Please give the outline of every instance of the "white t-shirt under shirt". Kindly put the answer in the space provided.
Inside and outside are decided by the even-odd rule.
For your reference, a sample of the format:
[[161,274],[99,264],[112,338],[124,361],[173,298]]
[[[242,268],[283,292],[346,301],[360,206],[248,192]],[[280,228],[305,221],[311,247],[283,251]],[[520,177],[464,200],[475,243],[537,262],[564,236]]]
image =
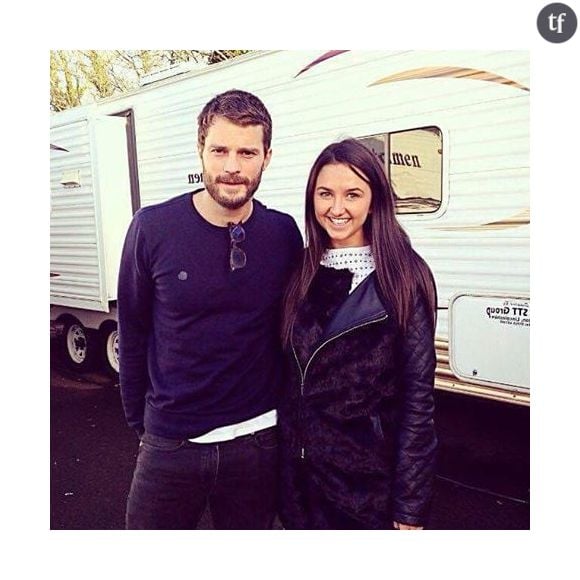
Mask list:
[[[321,265],[337,269],[348,269],[354,276],[351,284],[350,293],[370,274],[376,269],[370,246],[362,247],[335,248],[325,250],[321,259]],[[277,421],[277,410],[271,410],[259,416],[240,423],[217,428],[201,436],[189,440],[196,443],[212,443],[229,441],[241,436],[247,435],[276,425]]]
[[247,435],[277,425],[277,411],[274,409],[259,416],[237,424],[224,426],[217,428],[196,438],[188,440],[196,443],[212,443],[229,441],[241,436]]

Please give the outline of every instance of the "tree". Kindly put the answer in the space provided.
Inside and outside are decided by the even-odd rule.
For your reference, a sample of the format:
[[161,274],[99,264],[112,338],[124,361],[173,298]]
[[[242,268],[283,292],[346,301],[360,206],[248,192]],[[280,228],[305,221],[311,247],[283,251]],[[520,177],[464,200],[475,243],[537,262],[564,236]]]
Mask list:
[[78,65],[84,78],[90,85],[96,93],[99,98],[105,98],[113,95],[115,91],[115,85],[112,79],[111,74],[113,66],[114,55],[113,51],[102,51],[90,50],[88,51],[80,51],[81,60],[79,60]]
[[74,65],[70,51],[51,51],[50,56],[50,105],[52,110],[56,111],[60,111],[80,105],[86,87],[82,78]]
[[109,51],[86,50],[68,51],[57,50],[50,53],[50,107],[52,111],[59,111],[129,91],[138,87],[143,76],[182,62],[195,62],[210,65],[227,60],[248,52],[244,50],[163,50],[151,51],[143,50],[123,51],[119,50]]

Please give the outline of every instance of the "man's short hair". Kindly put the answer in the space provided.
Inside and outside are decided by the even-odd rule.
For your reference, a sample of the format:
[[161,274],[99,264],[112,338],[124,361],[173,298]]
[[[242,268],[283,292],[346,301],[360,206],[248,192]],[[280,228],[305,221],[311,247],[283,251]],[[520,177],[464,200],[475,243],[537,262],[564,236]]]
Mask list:
[[209,128],[214,121],[215,117],[223,117],[233,123],[244,127],[250,125],[260,125],[263,129],[263,140],[265,152],[269,150],[271,145],[272,125],[270,114],[260,99],[251,93],[240,90],[230,90],[215,96],[205,105],[198,117],[198,144],[202,151]]

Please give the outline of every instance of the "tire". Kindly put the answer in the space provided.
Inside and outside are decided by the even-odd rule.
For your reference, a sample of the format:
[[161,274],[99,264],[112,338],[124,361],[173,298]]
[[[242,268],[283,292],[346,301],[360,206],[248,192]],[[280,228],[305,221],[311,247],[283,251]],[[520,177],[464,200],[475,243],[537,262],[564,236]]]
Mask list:
[[101,367],[107,374],[113,378],[118,379],[119,375],[119,366],[118,331],[116,323],[109,321],[104,324],[99,331],[100,337],[100,357]]
[[95,349],[95,342],[90,331],[83,326],[78,320],[72,317],[64,319],[63,333],[60,339],[60,346],[59,350],[65,366],[70,369],[79,372],[85,372],[90,370],[94,367]]

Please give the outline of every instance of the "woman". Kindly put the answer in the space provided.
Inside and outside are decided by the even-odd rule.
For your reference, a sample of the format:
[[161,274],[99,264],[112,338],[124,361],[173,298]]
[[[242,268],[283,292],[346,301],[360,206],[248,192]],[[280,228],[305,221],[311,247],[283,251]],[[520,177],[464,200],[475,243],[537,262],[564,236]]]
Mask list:
[[307,246],[301,268],[293,277],[284,302],[283,339],[288,355],[289,377],[279,409],[282,447],[282,494],[281,519],[286,529],[422,529],[432,492],[436,443],[433,421],[433,390],[435,363],[434,338],[436,299],[433,279],[427,264],[412,250],[409,239],[395,218],[394,193],[376,156],[359,142],[349,139],[326,147],[315,161],[307,183],[305,206]]

